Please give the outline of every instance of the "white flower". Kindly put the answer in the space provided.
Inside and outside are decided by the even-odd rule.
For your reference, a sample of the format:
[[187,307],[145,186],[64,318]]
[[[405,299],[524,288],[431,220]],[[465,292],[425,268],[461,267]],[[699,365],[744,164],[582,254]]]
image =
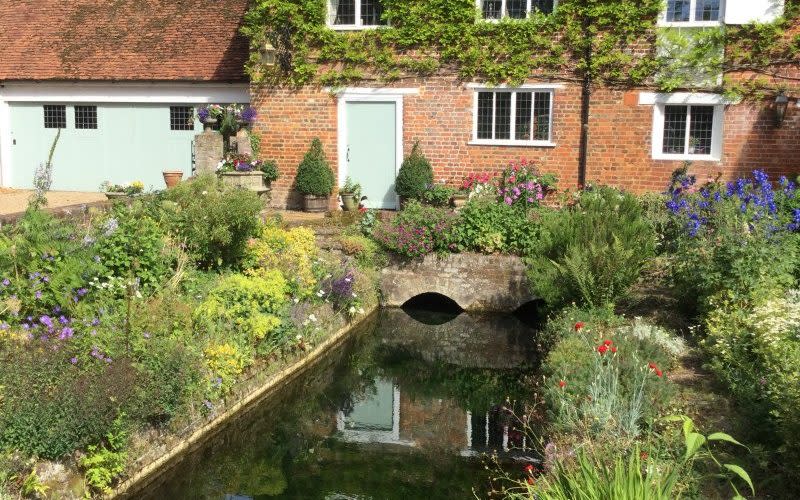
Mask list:
[[357,298],[357,294],[354,292],[353,291],[352,296],[353,298]]
[[204,190],[201,194],[203,195],[207,195],[208,193],[209,192]]
[[302,325],[304,326],[308,326],[309,322],[309,320],[304,320],[306,321],[303,321]]
[[317,318],[316,317],[313,313],[309,315],[308,319],[312,322],[317,322]]
[[353,306],[351,306],[348,311],[350,315],[354,315],[356,312],[356,308]]
[[363,307],[360,307],[358,310],[359,314],[365,314],[365,309],[364,311]]
[[331,274],[327,274],[325,277],[326,279],[330,279],[332,276]]
[[293,300],[293,301],[295,304],[299,303],[300,299],[299,301],[299,298],[295,297]]
[[324,292],[323,290],[319,290],[317,293],[318,298],[319,297],[323,297],[324,296]]

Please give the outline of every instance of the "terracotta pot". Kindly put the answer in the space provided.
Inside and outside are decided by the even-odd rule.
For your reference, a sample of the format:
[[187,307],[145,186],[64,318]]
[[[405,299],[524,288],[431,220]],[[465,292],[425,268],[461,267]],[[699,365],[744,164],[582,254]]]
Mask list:
[[342,200],[343,210],[346,211],[355,211],[358,207],[358,201],[353,193],[344,193],[340,192],[340,196]]
[[184,174],[182,171],[163,171],[162,173],[167,189],[171,189],[180,183]]
[[319,213],[323,212],[327,212],[329,208],[329,197],[327,196],[303,195],[303,208],[305,212]]

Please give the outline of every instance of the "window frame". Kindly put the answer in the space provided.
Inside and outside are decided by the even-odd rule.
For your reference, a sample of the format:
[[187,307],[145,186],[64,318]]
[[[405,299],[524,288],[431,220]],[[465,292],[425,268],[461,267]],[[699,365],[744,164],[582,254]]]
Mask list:
[[[471,139],[468,144],[473,145],[500,146],[545,147],[555,147],[556,143],[553,140],[554,106],[555,86],[530,85],[515,87],[493,87],[471,86],[473,93],[473,121]],[[549,93],[549,108],[548,139],[522,139],[514,139],[516,132],[517,93]],[[510,119],[509,139],[478,139],[478,116],[479,94],[486,92],[495,93],[511,92],[510,109]],[[492,135],[495,136],[496,122],[496,96],[493,100],[492,113]],[[531,95],[531,120],[533,120],[535,95]],[[531,137],[533,137],[533,128],[531,124]]]
[[714,21],[696,21],[696,14],[697,0],[690,0],[690,17],[688,21],[667,21],[668,6],[668,2],[659,17],[657,25],[663,27],[711,27],[720,26],[724,24],[726,5],[726,0],[720,0],[719,15],[718,20]]
[[[652,134],[652,158],[656,160],[675,160],[684,161],[688,160],[721,162],[723,143],[724,111],[726,104],[722,102],[712,102],[705,100],[693,100],[663,99],[654,103]],[[688,149],[691,130],[691,109],[693,107],[713,107],[712,131],[711,136],[711,146],[709,154],[696,154],[688,153]],[[687,106],[687,118],[683,153],[663,153],[663,147],[665,116],[666,106]]]
[[386,24],[368,25],[363,25],[361,17],[362,0],[354,0],[355,6],[354,18],[356,22],[355,24],[334,24],[335,14],[331,0],[326,0],[327,8],[327,14],[326,25],[331,29],[339,31],[356,31],[361,30],[376,29],[388,26],[388,21]]
[[[46,103],[42,105],[43,120],[42,124],[44,129],[48,130],[59,129],[64,130],[68,128],[67,107],[65,104],[56,104]],[[63,114],[63,126],[48,126],[48,115],[47,108],[59,108],[60,113],[58,114]]]
[[[75,130],[99,130],[99,117],[98,106],[93,104],[76,104],[72,106],[73,110],[74,126]],[[93,109],[94,118],[93,123],[94,126],[79,126],[79,108]]]
[[[515,18],[508,16],[507,4],[507,0],[501,0],[501,8],[502,16],[499,18],[486,18],[483,14],[483,6],[482,4],[483,0],[475,0],[475,4],[479,14],[481,21],[488,22],[498,22],[502,20],[522,21],[530,18],[532,13],[533,3],[534,0],[526,0],[526,16],[523,18]],[[558,5],[558,0],[553,0],[553,10],[554,12]]]
[[[196,107],[192,105],[186,104],[169,104],[169,128],[170,132],[191,132],[197,130],[196,123]],[[173,128],[173,123],[178,123],[178,121],[173,119],[173,109],[184,108],[190,110],[191,128],[177,128]],[[187,127],[189,123],[189,120],[186,121]]]

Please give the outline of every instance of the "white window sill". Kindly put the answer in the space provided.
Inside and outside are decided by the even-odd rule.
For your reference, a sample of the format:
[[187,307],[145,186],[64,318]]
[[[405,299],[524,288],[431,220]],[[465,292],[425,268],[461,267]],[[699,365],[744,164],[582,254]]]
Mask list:
[[385,25],[342,25],[328,24],[329,28],[336,31],[356,31],[376,29],[388,26]]
[[659,21],[657,24],[658,27],[681,28],[693,28],[716,27],[723,26],[723,20],[719,20],[717,21]]
[[483,146],[505,146],[528,147],[547,147],[549,148],[556,147],[556,143],[549,141],[543,141],[505,140],[477,139],[469,141],[468,145]]
[[655,160],[663,160],[696,161],[709,161],[718,162],[722,159],[711,155],[685,154],[667,154],[662,153],[658,154],[655,154],[651,157]]

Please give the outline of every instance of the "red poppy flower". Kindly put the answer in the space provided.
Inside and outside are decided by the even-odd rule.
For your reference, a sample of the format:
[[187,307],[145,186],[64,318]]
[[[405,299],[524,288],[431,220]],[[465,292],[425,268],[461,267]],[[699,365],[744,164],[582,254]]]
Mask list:
[[524,471],[528,473],[532,473],[534,470],[534,466],[531,464],[529,464],[524,467]]
[[562,389],[566,386],[566,382],[562,380],[560,380],[558,384],[561,389],[562,387]]
[[657,368],[656,364],[652,362],[651,361],[648,365],[648,367],[652,370],[656,370]]
[[530,477],[527,478],[527,483],[530,485],[534,485],[535,481],[534,478]]
[[662,377],[663,373],[661,370],[657,369],[656,368],[655,372],[658,377]]
[[647,452],[646,451],[642,451],[640,454],[640,458],[643,460],[647,460],[649,456]]
[[610,340],[606,340],[602,343],[606,346],[611,346],[613,342]]
[[609,348],[605,345],[600,345],[597,349],[597,350],[601,355],[606,353],[608,349]]
[[585,325],[585,323],[583,322],[577,322],[574,326],[574,328],[576,332],[582,329]]
[[612,353],[616,353],[617,351],[617,347],[611,347],[611,351]]

